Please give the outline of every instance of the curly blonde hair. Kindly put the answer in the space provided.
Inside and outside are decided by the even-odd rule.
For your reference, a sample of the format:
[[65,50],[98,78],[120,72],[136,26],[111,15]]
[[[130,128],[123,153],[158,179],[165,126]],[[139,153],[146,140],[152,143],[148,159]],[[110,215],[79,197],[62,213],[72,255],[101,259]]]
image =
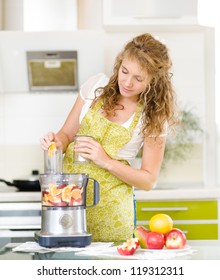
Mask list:
[[169,72],[172,66],[172,62],[169,56],[167,47],[163,43],[156,39],[150,34],[146,33],[138,36],[126,44],[122,52],[119,53],[116,58],[113,70],[113,74],[110,78],[109,83],[104,87],[96,89],[101,92],[99,98],[103,99],[103,104],[102,108],[105,112],[107,116],[114,114],[115,109],[118,104],[120,96],[118,81],[118,75],[119,69],[124,58],[136,59],[142,68],[142,69],[147,71],[151,78],[150,83],[144,91],[140,93],[138,102],[142,105],[142,133],[146,136],[154,135],[159,136],[164,130],[164,126],[166,123],[170,126],[177,122],[176,106],[175,97],[175,92],[171,82],[172,74]]

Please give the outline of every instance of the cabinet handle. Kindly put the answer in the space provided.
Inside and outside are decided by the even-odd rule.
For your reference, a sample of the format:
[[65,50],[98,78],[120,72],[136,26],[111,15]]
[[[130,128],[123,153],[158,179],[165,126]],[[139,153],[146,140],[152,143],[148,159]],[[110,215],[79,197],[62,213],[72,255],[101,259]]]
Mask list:
[[41,203],[31,203],[27,202],[29,203],[0,203],[0,211],[16,211],[23,210],[27,211],[36,210],[41,210]]
[[21,238],[30,237],[34,237],[35,233],[35,231],[33,230],[20,230],[16,231],[6,230],[1,230],[0,233],[0,238],[8,238],[17,237],[15,238],[23,237]]
[[140,209],[142,210],[140,211],[187,211],[189,210],[188,207],[154,207],[156,208],[152,207],[144,207]]

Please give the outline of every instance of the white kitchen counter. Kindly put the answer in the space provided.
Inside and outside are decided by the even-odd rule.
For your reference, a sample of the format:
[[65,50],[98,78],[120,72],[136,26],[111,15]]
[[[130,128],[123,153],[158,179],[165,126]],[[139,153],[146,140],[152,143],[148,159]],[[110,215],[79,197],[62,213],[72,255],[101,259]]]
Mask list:
[[[45,261],[52,260],[94,260],[108,260],[113,259],[122,260],[126,260],[131,261],[130,257],[122,256],[116,253],[112,253],[109,255],[100,254],[100,257],[98,254],[98,249],[95,253],[95,255],[91,255],[91,251],[86,254],[86,250],[83,255],[77,254],[74,252],[66,251],[52,251],[54,250],[43,252],[25,252],[13,251],[13,247],[14,248],[25,243],[9,243],[4,246],[0,246],[0,260],[47,260]],[[179,260],[220,260],[220,242],[215,240],[216,241],[210,240],[203,240],[199,241],[188,241],[188,244],[194,252],[193,254],[185,255],[183,254],[179,256],[170,257],[166,260],[161,256],[158,260],[165,261],[169,260],[173,261],[174,259]],[[152,259],[157,260],[153,256],[152,254]],[[207,270],[207,275],[210,274]],[[134,259],[131,264],[133,264]],[[183,265],[183,262],[180,263]],[[209,265],[208,268],[209,271]]]
[[184,189],[182,188],[180,189],[166,189],[162,190],[160,189],[156,189],[149,191],[135,190],[135,196],[137,201],[145,201],[172,200],[190,200],[219,199],[220,197],[220,188],[194,188],[190,189],[188,188]]

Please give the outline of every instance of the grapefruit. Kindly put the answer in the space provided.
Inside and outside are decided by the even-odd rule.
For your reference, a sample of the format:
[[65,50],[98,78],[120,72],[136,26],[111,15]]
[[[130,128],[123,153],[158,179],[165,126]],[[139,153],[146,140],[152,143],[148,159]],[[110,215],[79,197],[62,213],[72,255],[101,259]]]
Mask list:
[[172,218],[168,215],[166,214],[160,213],[151,217],[151,218],[149,222],[149,227],[152,232],[158,232],[164,234],[168,233],[173,227],[173,222]]

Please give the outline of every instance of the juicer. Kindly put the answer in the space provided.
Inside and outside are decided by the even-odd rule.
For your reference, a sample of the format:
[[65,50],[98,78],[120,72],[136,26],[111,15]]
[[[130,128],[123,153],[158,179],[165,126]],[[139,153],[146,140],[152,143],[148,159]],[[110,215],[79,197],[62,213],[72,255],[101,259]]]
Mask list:
[[[41,230],[35,233],[35,238],[39,245],[45,247],[84,247],[91,244],[92,234],[87,232],[86,215],[86,208],[95,206],[99,201],[99,184],[95,179],[90,178],[88,174],[78,173],[69,174],[60,172],[62,169],[60,165],[60,152],[51,156],[45,155],[45,174],[40,174],[39,178],[41,189],[42,201],[41,224]],[[89,180],[93,183],[88,187],[93,187],[93,202],[91,205],[87,205],[86,196]]]

